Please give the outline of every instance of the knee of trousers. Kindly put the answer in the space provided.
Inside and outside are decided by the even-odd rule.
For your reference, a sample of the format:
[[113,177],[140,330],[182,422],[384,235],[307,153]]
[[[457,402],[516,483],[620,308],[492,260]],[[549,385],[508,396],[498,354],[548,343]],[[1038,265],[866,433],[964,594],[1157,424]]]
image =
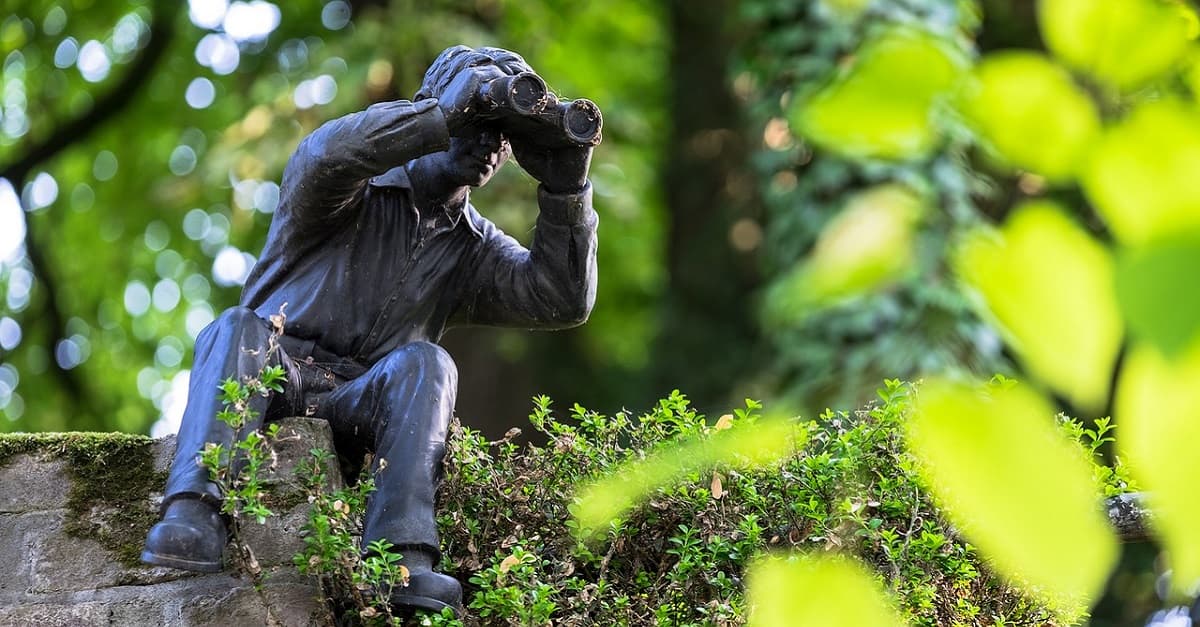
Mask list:
[[239,306],[229,308],[224,311],[211,323],[203,329],[197,339],[200,343],[220,335],[239,335],[249,328],[264,327],[264,321],[251,309]]
[[455,363],[447,351],[437,344],[423,341],[409,343],[389,354],[385,359],[387,371],[394,374],[413,372],[418,373],[431,383],[439,384],[453,390],[457,389],[458,372]]

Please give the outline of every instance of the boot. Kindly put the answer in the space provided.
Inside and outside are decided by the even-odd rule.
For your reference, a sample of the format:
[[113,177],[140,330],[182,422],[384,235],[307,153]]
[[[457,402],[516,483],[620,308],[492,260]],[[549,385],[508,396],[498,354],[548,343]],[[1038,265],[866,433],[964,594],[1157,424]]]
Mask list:
[[409,570],[409,580],[407,585],[393,590],[390,599],[393,609],[404,610],[418,609],[437,612],[450,607],[460,619],[463,613],[461,584],[454,578],[432,570],[435,555],[423,547],[410,545],[399,549],[403,557],[400,562]]
[[199,572],[213,573],[222,571],[222,557],[227,538],[226,526],[217,508],[212,504],[193,498],[179,498],[170,503],[162,520],[150,530],[141,560],[149,564]]

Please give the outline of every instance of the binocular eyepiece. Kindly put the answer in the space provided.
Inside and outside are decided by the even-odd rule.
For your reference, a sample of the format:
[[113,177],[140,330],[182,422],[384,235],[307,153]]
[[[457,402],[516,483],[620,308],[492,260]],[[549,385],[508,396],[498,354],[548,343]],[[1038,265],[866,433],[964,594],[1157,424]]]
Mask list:
[[510,130],[532,135],[533,140],[553,143],[564,142],[580,145],[596,145],[601,141],[602,115],[598,107],[590,100],[582,99],[567,101],[559,100],[548,88],[543,80],[534,72],[523,72],[518,74],[498,78],[483,84],[481,88],[481,96],[486,105],[500,112],[502,123]]

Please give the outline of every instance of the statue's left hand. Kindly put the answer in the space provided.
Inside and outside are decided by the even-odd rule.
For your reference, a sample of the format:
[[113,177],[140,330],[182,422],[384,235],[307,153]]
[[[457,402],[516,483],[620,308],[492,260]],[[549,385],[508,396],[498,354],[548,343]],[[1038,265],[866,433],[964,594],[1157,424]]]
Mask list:
[[533,142],[523,141],[519,138],[510,138],[513,154],[520,166],[549,191],[553,193],[574,193],[580,191],[586,186],[593,146],[546,146]]

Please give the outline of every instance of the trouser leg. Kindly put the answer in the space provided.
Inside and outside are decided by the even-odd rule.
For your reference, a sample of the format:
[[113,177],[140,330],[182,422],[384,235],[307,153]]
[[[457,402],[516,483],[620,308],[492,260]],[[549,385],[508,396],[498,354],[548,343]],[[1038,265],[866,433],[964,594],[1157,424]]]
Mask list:
[[373,441],[375,456],[371,470],[377,489],[369,498],[364,524],[363,546],[377,539],[385,539],[400,547],[422,547],[437,556],[439,544],[434,512],[434,496],[443,474],[442,465],[449,422],[452,414],[457,388],[457,369],[447,352],[437,345],[426,342],[415,342],[402,347],[374,365],[363,375],[337,388],[322,405],[336,431],[356,430]]
[[[241,381],[250,376],[256,376],[268,362],[267,354],[271,330],[270,323],[260,318],[250,309],[237,307],[226,310],[198,336],[190,379],[188,399],[178,436],[176,455],[168,478],[163,505],[164,509],[173,500],[182,496],[202,499],[218,505],[221,497],[215,485],[209,481],[208,470],[198,463],[198,455],[208,442],[218,443],[230,449],[235,436],[233,429],[215,417],[224,408],[219,396],[219,387],[224,380],[231,377]],[[258,414],[246,427],[247,431],[260,427],[268,406],[268,397],[256,396],[250,400],[250,408]],[[277,354],[270,361],[277,364],[283,356]]]

